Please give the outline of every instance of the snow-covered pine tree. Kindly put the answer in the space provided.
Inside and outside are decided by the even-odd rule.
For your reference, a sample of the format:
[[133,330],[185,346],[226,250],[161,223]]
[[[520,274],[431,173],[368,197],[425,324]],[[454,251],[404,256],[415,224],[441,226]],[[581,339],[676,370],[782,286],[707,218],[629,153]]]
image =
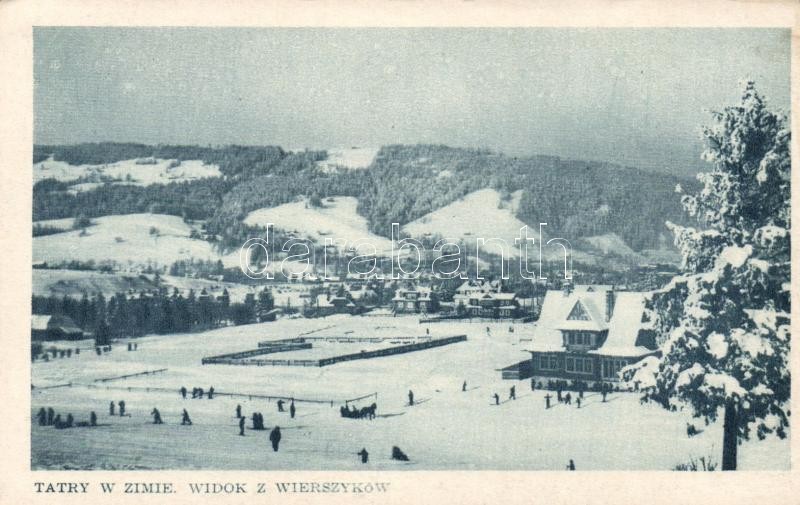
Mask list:
[[786,116],[769,111],[751,81],[745,84],[740,104],[713,114],[714,124],[703,131],[707,146],[703,156],[714,168],[697,176],[704,186],[698,195],[683,195],[682,202],[686,212],[697,219],[697,228],[667,223],[683,256],[682,273],[649,300],[649,315],[662,352],[661,358],[648,358],[625,372],[627,378],[648,386],[644,397],[674,411],[688,403],[694,415],[707,423],[716,421],[719,413],[724,412],[723,470],[736,470],[737,443],[754,433],[762,440],[769,432],[785,438],[789,424],[790,374],[788,365],[790,340],[790,133]]

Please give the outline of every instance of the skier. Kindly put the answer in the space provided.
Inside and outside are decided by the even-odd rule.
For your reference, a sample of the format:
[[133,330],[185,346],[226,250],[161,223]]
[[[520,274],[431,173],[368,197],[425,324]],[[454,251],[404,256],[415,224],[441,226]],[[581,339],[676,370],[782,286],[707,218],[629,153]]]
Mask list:
[[467,388],[467,383],[465,380],[462,385],[462,392],[465,392]]
[[236,409],[236,418],[243,418],[242,414],[241,413],[241,405],[237,404]]
[[192,390],[192,397],[190,398],[195,399],[197,396],[197,389],[199,388],[194,387]]
[[545,395],[546,405],[546,409],[549,409],[550,407],[550,401],[552,397],[553,396],[548,393],[549,394]]
[[239,434],[240,436],[244,436],[245,422],[245,418],[240,416],[239,419]]
[[530,383],[531,387],[531,391],[535,391],[535,379],[533,378],[531,378],[531,382]]
[[90,426],[96,426],[97,424],[97,416],[95,412],[91,410],[90,415]]
[[516,399],[515,386],[511,386],[510,390],[510,394],[509,398],[512,400],[514,400]]
[[408,395],[409,402],[409,406],[413,406],[414,404],[414,395],[412,390],[409,390]]
[[163,424],[160,413],[158,409],[154,407],[151,413],[154,419],[152,424]]
[[114,416],[115,414],[115,402],[113,401],[111,401],[109,405],[109,414],[110,416]]
[[277,403],[278,409],[279,412],[283,412],[285,411],[283,407],[284,403],[285,403],[283,399],[279,399]]
[[71,413],[68,413],[66,419],[66,427],[69,428],[73,427],[74,418],[73,417]]
[[54,421],[55,413],[54,409],[50,406],[47,410],[47,425],[53,425]]
[[213,397],[214,390],[213,386],[211,386],[208,391],[208,399],[212,399]]
[[38,412],[37,414],[38,424],[41,426],[45,426],[47,423],[47,415],[46,411],[43,406]]
[[571,458],[567,467],[567,470],[571,471],[575,471],[575,465],[573,460]]
[[581,400],[580,395],[576,400],[577,408],[580,409],[581,404]]
[[204,390],[201,388],[197,388],[198,392],[198,398],[201,399],[203,398],[204,394]]
[[561,386],[559,385],[557,389],[557,399],[559,403],[562,403],[563,401]]
[[180,389],[180,393],[183,399],[186,399],[187,394],[187,390],[185,386],[182,386]]
[[495,393],[494,396],[495,401],[495,405],[499,405],[499,394]]
[[279,444],[281,439],[281,434],[280,429],[277,425],[271,432],[269,436],[270,441],[274,452],[277,452],[279,448]]
[[293,419],[295,416],[296,410],[295,405],[293,399],[292,401],[289,408],[290,416]]
[[125,415],[125,404],[124,400],[120,400],[122,401],[119,401],[119,413],[120,417],[124,417]]
[[566,393],[565,398],[564,396],[565,404],[570,405],[571,405],[571,395],[570,393]]
[[362,448],[362,450],[356,454],[361,457],[361,460],[362,464],[366,464],[368,462],[368,458],[369,454],[365,448]]
[[192,422],[190,418],[186,409],[184,409],[183,408],[181,425],[192,425]]

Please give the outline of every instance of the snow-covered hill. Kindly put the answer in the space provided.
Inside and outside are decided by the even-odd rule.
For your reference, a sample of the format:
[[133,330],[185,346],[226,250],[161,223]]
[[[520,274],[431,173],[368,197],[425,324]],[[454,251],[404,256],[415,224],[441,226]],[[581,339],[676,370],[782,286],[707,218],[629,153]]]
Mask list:
[[[222,256],[214,250],[212,244],[203,240],[190,238],[192,227],[176,216],[153,214],[131,214],[99,217],[92,219],[93,224],[85,229],[85,234],[78,230],[33,238],[33,262],[57,263],[74,260],[83,262],[92,260],[98,263],[112,260],[122,267],[152,264],[167,266],[178,260],[198,259],[215,261],[221,259],[226,267],[239,265],[238,253]],[[36,222],[43,225],[65,228],[71,225],[72,220],[51,220]]]
[[363,169],[369,167],[374,159],[379,149],[374,147],[346,147],[344,148],[330,148],[326,150],[328,154],[328,159],[316,163],[319,169],[326,172],[335,170],[338,167],[345,167],[349,169]]
[[[323,207],[316,208],[303,201],[294,202],[270,208],[263,208],[249,213],[244,224],[265,226],[271,222],[275,228],[296,234],[299,238],[308,238],[317,243],[324,244],[325,239],[340,240],[346,241],[346,245],[353,245],[359,241],[373,245],[379,255],[390,255],[392,245],[390,240],[371,233],[368,229],[366,218],[358,214],[356,209],[358,203],[356,198],[339,196],[323,200]],[[335,244],[341,249],[342,244]],[[366,254],[371,251],[361,250]]]
[[44,179],[54,179],[64,182],[74,181],[81,177],[83,182],[70,186],[71,191],[77,192],[89,190],[105,182],[123,184],[146,185],[160,183],[180,182],[204,178],[222,176],[217,165],[207,165],[199,160],[190,160],[178,162],[177,160],[151,159],[142,160],[132,159],[104,165],[74,165],[61,161],[56,161],[51,158],[33,165],[34,184]]
[[[496,254],[500,254],[501,246],[488,240],[494,238],[502,239],[510,246],[512,255],[517,256],[519,252],[514,239],[519,237],[520,229],[526,225],[515,216],[516,206],[520,192],[513,194],[511,200],[503,201],[497,190],[485,188],[471,193],[461,199],[434,211],[404,226],[403,230],[414,237],[438,236],[463,240],[473,251],[478,237],[486,239],[486,244],[481,246],[481,250]],[[538,238],[538,229],[529,228],[529,236]]]

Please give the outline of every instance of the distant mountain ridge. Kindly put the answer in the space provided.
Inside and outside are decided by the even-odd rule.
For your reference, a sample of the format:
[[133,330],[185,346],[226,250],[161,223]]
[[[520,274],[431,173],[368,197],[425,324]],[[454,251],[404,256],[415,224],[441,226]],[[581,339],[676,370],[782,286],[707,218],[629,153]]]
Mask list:
[[537,230],[540,223],[547,223],[547,232],[573,240],[615,234],[634,251],[669,247],[664,221],[682,222],[686,219],[674,190],[678,184],[691,192],[698,183],[693,179],[638,170],[602,162],[568,160],[550,156],[513,157],[483,149],[456,148],[440,145],[390,145],[379,148],[368,168],[350,169],[326,163],[327,151],[288,152],[278,147],[237,146],[209,147],[101,143],[72,146],[34,146],[34,161],[50,158],[72,164],[111,163],[134,158],[197,160],[218,166],[221,177],[146,186],[102,185],[78,193],[70,192],[63,181],[41,180],[34,187],[34,220],[145,212],[180,215],[186,218],[207,220],[208,230],[223,237],[223,243],[234,247],[253,232],[244,221],[250,212],[306,199],[310,205],[321,205],[324,197],[356,197],[358,213],[365,218],[371,232],[388,238],[392,222],[404,226],[480,190],[490,188],[500,193],[499,205],[508,209],[513,196],[513,217]]

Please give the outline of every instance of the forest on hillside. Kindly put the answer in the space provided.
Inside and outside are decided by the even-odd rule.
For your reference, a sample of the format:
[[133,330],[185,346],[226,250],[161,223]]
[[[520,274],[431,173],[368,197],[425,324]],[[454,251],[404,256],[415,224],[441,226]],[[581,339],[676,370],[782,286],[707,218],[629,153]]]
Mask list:
[[320,171],[315,164],[328,156],[325,151],[286,152],[279,147],[234,146],[212,147],[101,143],[69,146],[34,146],[34,162],[49,158],[74,164],[108,164],[127,159],[152,158],[187,160],[197,159],[219,166],[222,177],[144,186],[106,184],[78,193],[68,191],[68,184],[50,179],[39,181],[33,191],[33,220],[148,212],[177,215],[194,220],[207,220],[208,231],[222,237],[222,243],[235,246],[254,232],[242,223],[249,212],[305,198],[313,205],[324,205],[324,198],[337,195],[358,197],[358,212],[366,218],[371,231],[387,237],[392,222],[405,224],[486,186],[497,190],[509,201],[514,191],[522,190],[516,217],[535,228],[542,222],[562,236],[578,238],[616,232],[634,250],[663,247],[664,221],[682,222],[686,219],[674,190],[677,184],[691,191],[697,185],[697,181],[599,162],[568,160],[547,156],[511,157],[484,149],[469,149],[435,145],[394,145],[381,147],[369,169]]

